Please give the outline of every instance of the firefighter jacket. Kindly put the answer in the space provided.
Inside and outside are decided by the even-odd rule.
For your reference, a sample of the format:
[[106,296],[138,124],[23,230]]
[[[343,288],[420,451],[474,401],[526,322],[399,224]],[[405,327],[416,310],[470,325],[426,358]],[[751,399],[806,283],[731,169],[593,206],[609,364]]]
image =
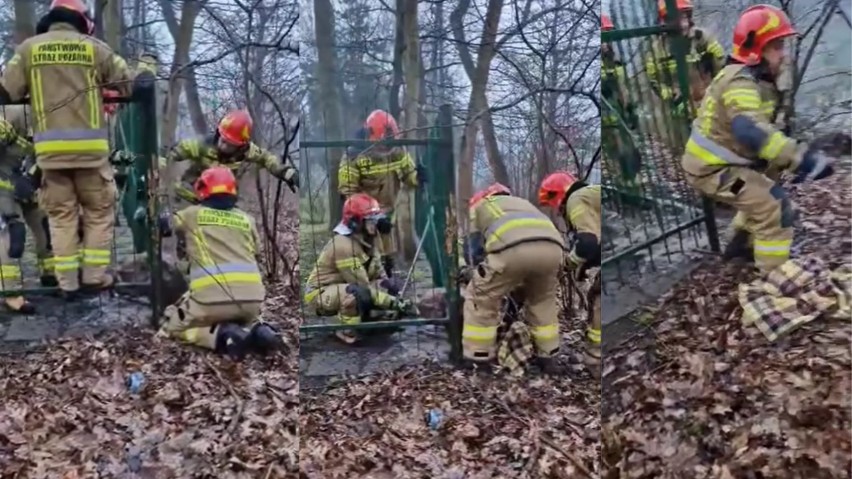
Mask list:
[[619,115],[625,117],[630,104],[629,97],[626,87],[627,74],[625,65],[620,61],[610,58],[604,58],[602,61],[601,78],[601,95],[615,110],[607,108],[601,120],[601,127],[614,127],[619,125]]
[[807,146],[787,136],[773,123],[779,106],[780,95],[774,83],[760,79],[756,68],[738,64],[732,64],[723,68],[711,84],[694,120],[690,137],[686,145],[683,166],[687,173],[699,177],[712,174],[727,166],[742,166],[760,169],[768,165],[781,170],[797,167]]
[[237,302],[258,302],[264,300],[265,290],[257,260],[259,239],[254,219],[246,213],[238,209],[220,210],[198,205],[192,205],[174,214],[175,233],[186,238],[187,255],[190,263],[190,274],[189,287],[191,298],[201,304],[217,304]]
[[305,294],[306,302],[312,300],[311,293],[318,291],[322,287],[334,284],[351,284],[369,287],[370,283],[383,278],[383,270],[379,256],[379,251],[357,234],[335,234],[333,238],[325,245],[310,273],[307,283]]
[[359,154],[353,159],[342,161],[338,171],[339,192],[346,197],[356,193],[365,193],[376,199],[383,208],[389,211],[393,208],[398,194],[401,189],[402,185],[417,187],[417,179],[416,166],[412,157],[405,149],[397,147],[392,149],[386,154],[379,154],[371,151]]
[[566,200],[564,212],[566,224],[577,234],[577,241],[569,253],[569,259],[578,264],[589,261],[600,261],[601,219],[601,190],[600,185],[591,185],[582,187],[570,193]]
[[[686,60],[688,67],[689,82],[693,91],[689,96],[695,103],[700,102],[707,84],[721,68],[725,60],[724,49],[718,41],[705,30],[698,28],[693,28],[690,38],[690,45]],[[677,76],[677,69],[675,60],[672,55],[668,37],[656,37],[651,43],[651,54],[645,58],[645,68],[649,82],[653,90],[664,100],[673,100],[679,97],[686,99],[681,93]]]
[[470,210],[470,236],[481,234],[484,242],[484,249],[486,253],[497,253],[518,244],[533,241],[549,241],[564,247],[564,242],[562,236],[551,220],[527,200],[517,197],[506,195],[497,195],[487,197],[475,204]]
[[39,165],[43,170],[56,169],[99,168],[107,163],[110,151],[108,126],[104,116],[101,87],[113,88],[124,96],[130,96],[132,75],[125,61],[111,50],[108,45],[93,37],[80,34],[74,27],[66,23],[54,23],[46,33],[28,38],[18,48],[6,67],[1,84],[13,101],[18,101],[29,95],[33,116],[32,124],[35,150]]
[[12,179],[15,172],[20,170],[25,156],[33,153],[33,144],[26,136],[27,130],[25,110],[23,105],[9,105],[4,108],[5,118],[0,118],[0,191],[1,195],[5,191],[13,192],[14,186]]
[[216,146],[217,141],[215,135],[202,139],[184,140],[175,145],[161,162],[161,166],[181,161],[191,161],[190,167],[174,185],[178,196],[188,201],[195,201],[194,184],[203,171],[213,166],[224,166],[230,168],[239,181],[249,165],[257,165],[267,170],[275,176],[283,175],[287,170],[292,169],[292,165],[282,163],[277,156],[251,142],[244,151],[231,157],[221,157]]

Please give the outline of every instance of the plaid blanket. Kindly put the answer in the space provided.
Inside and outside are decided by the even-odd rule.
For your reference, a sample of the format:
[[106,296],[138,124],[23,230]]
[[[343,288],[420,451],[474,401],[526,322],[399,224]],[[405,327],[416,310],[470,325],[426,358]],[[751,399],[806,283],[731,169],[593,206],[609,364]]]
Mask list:
[[498,338],[498,344],[497,359],[500,367],[506,369],[510,375],[519,377],[524,375],[526,366],[534,356],[534,347],[529,328],[525,322],[518,320],[508,323],[504,322],[503,327],[499,328],[504,331]]
[[852,314],[852,267],[845,266],[833,271],[819,259],[811,257],[792,259],[763,277],[748,284],[740,284],[738,298],[744,312],[742,320],[744,326],[755,325],[766,337],[770,342],[801,325],[820,317],[836,317],[849,319]]

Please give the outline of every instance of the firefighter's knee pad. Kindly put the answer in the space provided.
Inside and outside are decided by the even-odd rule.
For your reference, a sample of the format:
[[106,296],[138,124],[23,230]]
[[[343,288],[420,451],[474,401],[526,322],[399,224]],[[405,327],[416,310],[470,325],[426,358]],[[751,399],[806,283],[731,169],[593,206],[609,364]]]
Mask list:
[[793,227],[797,218],[797,213],[792,204],[786,191],[782,186],[775,184],[770,190],[770,194],[779,202],[781,210],[780,216],[781,228],[789,228]]
[[20,219],[19,215],[10,215],[2,217],[7,226],[9,238],[9,249],[8,254],[11,259],[19,259],[23,256],[26,240],[26,226]]

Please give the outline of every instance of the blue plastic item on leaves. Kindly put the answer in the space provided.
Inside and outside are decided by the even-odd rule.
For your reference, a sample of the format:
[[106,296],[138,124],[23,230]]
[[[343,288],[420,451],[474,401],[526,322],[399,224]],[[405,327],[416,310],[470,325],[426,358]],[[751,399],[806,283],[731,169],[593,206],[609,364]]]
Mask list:
[[140,372],[133,372],[127,379],[127,386],[131,393],[136,394],[140,392],[143,387],[145,383],[145,379],[144,375]]
[[440,426],[443,420],[443,412],[439,409],[430,409],[426,414],[425,420],[430,429],[437,430]]

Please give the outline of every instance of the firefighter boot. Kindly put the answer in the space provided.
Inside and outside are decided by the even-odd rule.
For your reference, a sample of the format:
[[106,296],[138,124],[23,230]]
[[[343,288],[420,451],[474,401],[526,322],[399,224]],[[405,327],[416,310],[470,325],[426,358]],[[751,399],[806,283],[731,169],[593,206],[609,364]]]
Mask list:
[[475,372],[475,374],[484,375],[493,375],[494,371],[493,365],[491,361],[468,359],[470,358],[463,358],[458,365],[458,369]]
[[393,278],[394,276],[395,261],[393,256],[381,256],[381,260],[383,268],[388,278]]
[[732,261],[737,259],[741,259],[748,263],[754,263],[754,257],[753,250],[750,245],[750,234],[748,231],[741,229],[736,229],[729,243],[727,244],[723,253],[723,258],[727,261]]
[[58,280],[54,274],[45,274],[40,277],[40,283],[42,287],[58,287]]
[[249,347],[249,342],[248,340],[250,333],[238,325],[231,323],[224,323],[216,326],[215,352],[222,355],[225,355],[236,361],[242,360],[245,356]]
[[544,375],[553,376],[567,376],[567,369],[561,365],[559,363],[556,357],[536,357],[534,361],[535,363]]
[[247,339],[249,348],[253,351],[261,355],[266,355],[284,348],[284,344],[280,335],[272,327],[265,323],[260,322],[255,324],[250,331]]

